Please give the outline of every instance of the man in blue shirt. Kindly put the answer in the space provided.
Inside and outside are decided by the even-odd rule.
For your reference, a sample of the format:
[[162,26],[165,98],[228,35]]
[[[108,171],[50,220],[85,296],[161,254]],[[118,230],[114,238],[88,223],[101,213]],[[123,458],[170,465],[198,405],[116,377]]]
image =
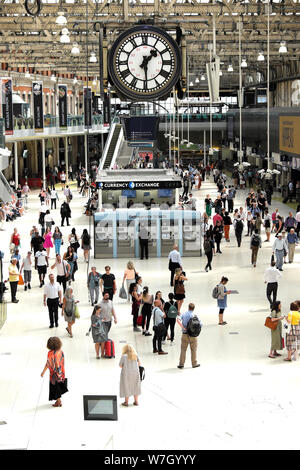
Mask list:
[[290,230],[287,236],[288,247],[289,263],[292,263],[294,260],[295,246],[298,245],[299,240],[296,233],[294,228],[290,228]]
[[200,366],[197,362],[197,337],[192,337],[188,335],[187,331],[187,327],[189,322],[192,317],[193,319],[194,315],[195,306],[193,303],[189,303],[188,311],[184,313],[180,316],[180,320],[178,320],[178,324],[181,326],[182,330],[181,351],[179,363],[178,368],[183,370],[186,357],[186,352],[189,345],[191,350],[191,356],[192,368],[196,368]]

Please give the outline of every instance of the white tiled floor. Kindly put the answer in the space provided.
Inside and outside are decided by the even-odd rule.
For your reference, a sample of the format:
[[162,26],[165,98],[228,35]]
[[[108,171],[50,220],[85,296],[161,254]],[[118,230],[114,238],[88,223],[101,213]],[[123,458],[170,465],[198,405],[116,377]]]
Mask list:
[[[281,357],[273,361],[267,357],[270,345],[270,334],[263,324],[268,311],[263,274],[271,257],[271,244],[265,243],[259,254],[257,269],[253,269],[250,264],[249,238],[245,238],[239,250],[233,236],[232,241],[222,247],[223,254],[214,257],[212,271],[206,274],[203,269],[205,258],[184,258],[184,266],[188,278],[186,307],[189,300],[193,301],[204,324],[198,347],[198,357],[202,367],[192,370],[189,356],[184,370],[177,369],[181,334],[176,326],[175,346],[166,345],[167,356],[152,355],[152,340],[132,331],[129,304],[115,297],[119,323],[113,326],[111,335],[116,345],[117,359],[96,361],[92,338],[85,335],[89,328],[91,311],[87,298],[86,283],[86,268],[80,252],[79,271],[76,275],[75,293],[80,302],[81,319],[74,325],[74,339],[67,338],[63,318],[57,330],[48,330],[48,310],[42,306],[42,290],[34,273],[31,292],[18,292],[19,305],[8,304],[8,319],[0,334],[0,421],[7,421],[6,425],[0,426],[0,448],[54,449],[145,449],[205,449],[273,448],[275,436],[281,435],[276,441],[276,448],[299,449],[297,416],[300,411],[299,396],[299,362],[285,363]],[[124,340],[134,344],[146,369],[146,379],[143,383],[140,407],[118,408],[119,419],[116,423],[83,421],[83,394],[118,394],[120,370],[118,364]],[[46,340],[55,333],[62,338],[70,392],[63,397],[63,408],[53,409],[48,401],[48,376],[40,377],[47,355]],[[144,285],[150,285],[152,293],[161,288],[165,299],[170,289],[166,259],[136,260],[136,268],[143,276]],[[37,222],[39,204],[36,195],[31,197],[29,212],[14,224],[8,224],[6,232],[0,232],[0,247],[6,251],[5,264],[7,269],[9,237],[15,224],[22,235],[22,253],[27,251],[30,227]],[[289,302],[298,298],[300,253],[298,248],[294,264],[285,266],[278,297],[283,302],[283,309],[287,314]],[[229,276],[229,288],[237,289],[241,294],[229,298],[226,314],[227,327],[217,326],[217,306],[211,295],[212,288],[224,273]],[[87,221],[81,210],[84,201],[77,194],[72,202],[73,217],[72,223],[80,234]],[[126,260],[108,260],[120,286]],[[215,186],[207,181],[197,194],[202,200],[207,193],[215,194]],[[96,260],[97,269],[101,272],[107,261]],[[276,203],[282,213],[287,214],[288,208]],[[244,199],[244,192],[237,197],[237,203]],[[59,221],[57,209],[54,218]],[[68,226],[62,232],[68,234]]]

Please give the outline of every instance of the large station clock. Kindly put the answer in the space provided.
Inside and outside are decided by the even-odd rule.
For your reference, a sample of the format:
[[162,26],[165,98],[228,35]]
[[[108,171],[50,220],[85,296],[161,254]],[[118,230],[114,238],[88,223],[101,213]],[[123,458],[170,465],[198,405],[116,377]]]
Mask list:
[[175,40],[167,33],[163,30],[151,25],[141,25],[132,28],[121,34],[113,44],[109,53],[108,64],[109,77],[118,94],[126,98],[133,100],[149,100],[161,99],[167,97],[180,78],[181,70],[181,52]]

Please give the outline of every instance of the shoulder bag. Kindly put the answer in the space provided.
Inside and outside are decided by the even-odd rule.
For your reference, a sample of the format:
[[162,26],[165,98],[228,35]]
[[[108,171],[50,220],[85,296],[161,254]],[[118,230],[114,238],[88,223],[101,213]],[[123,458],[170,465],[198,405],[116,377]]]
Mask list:
[[[162,337],[164,336],[166,332],[166,328],[164,323],[163,321],[158,325],[156,325],[154,324],[153,328],[153,330],[155,333],[157,337]],[[153,311],[153,324],[154,322],[155,323],[155,312],[157,308],[156,306]]]
[[278,321],[273,322],[271,317],[269,316],[267,316],[265,322],[264,326],[265,326],[270,329],[273,330],[275,330],[276,329],[278,325]]

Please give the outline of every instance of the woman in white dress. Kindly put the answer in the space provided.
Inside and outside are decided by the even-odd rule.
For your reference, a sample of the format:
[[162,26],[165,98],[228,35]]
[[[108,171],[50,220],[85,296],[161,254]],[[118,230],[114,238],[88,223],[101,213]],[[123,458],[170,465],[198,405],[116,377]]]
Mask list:
[[121,406],[128,406],[129,398],[130,396],[134,396],[134,400],[133,405],[138,406],[138,397],[141,393],[141,381],[139,369],[140,363],[139,359],[135,350],[131,345],[128,344],[123,347],[122,356],[119,364],[121,368],[120,387],[120,397],[125,399]]

